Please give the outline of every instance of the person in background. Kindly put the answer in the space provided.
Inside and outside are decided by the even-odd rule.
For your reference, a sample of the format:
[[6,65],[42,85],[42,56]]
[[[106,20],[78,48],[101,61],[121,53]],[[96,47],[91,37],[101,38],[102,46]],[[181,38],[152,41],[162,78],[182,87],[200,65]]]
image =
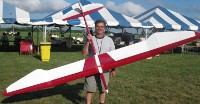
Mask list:
[[[87,38],[88,40],[86,41],[82,50],[82,55],[85,57],[90,57],[94,56],[94,55],[91,44],[90,45],[89,40],[93,39],[95,50],[96,50],[96,54],[99,54],[114,50],[115,48],[114,42],[113,41],[110,37],[106,36],[105,35],[105,31],[106,25],[105,21],[101,20],[97,20],[95,23],[95,29],[96,35],[92,36],[91,34],[88,34]],[[103,83],[100,78],[100,74],[96,74],[96,75],[89,76],[85,78],[84,89],[85,91],[86,89],[86,100],[87,104],[91,104],[92,102],[93,93],[96,92],[97,86],[99,91],[99,96],[100,104],[103,104],[105,101],[106,94],[105,93],[105,89]],[[116,75],[115,69],[112,69],[109,74],[109,71],[105,71],[104,74],[107,85],[108,85],[109,77],[109,75],[114,76]]]
[[4,32],[1,38],[2,42],[4,40],[8,40],[7,34]]
[[6,33],[4,32],[1,38],[2,43],[2,47],[5,48],[7,48],[9,45],[9,41]]
[[28,36],[26,38],[25,36],[25,41],[28,41],[32,46],[32,53],[36,53],[36,51],[34,45],[32,34],[31,32],[28,32]]
[[16,48],[19,49],[20,43],[22,39],[21,35],[20,37],[20,32],[18,32],[15,34],[15,38],[14,43]]
[[31,32],[28,32],[28,36],[24,38],[26,39],[25,40],[30,42],[33,43],[33,38]]

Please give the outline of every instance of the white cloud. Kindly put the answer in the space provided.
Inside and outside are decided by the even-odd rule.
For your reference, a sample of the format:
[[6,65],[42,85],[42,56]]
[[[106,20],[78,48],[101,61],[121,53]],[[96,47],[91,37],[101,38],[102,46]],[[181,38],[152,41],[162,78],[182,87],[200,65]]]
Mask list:
[[64,0],[4,0],[5,2],[15,5],[20,8],[25,10],[29,12],[35,12],[40,13],[44,12],[57,11],[65,7],[70,5],[70,3],[69,3]]
[[114,2],[108,1],[107,0],[106,5],[107,8],[120,13],[130,16],[133,16],[141,13],[145,11],[147,10],[141,6],[141,5],[133,3],[134,2],[126,2],[120,5],[116,5]]

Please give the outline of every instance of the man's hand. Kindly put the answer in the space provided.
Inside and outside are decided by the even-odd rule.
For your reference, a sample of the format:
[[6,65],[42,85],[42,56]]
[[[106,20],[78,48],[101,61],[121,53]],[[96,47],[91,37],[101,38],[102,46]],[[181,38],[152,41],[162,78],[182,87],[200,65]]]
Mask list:
[[85,44],[82,50],[82,53],[83,57],[87,57],[88,53],[89,53],[88,48],[89,50],[89,44],[92,39],[92,35],[90,34],[88,34],[86,43]]
[[88,41],[92,40],[92,35],[90,34],[88,34],[87,39],[88,37]]

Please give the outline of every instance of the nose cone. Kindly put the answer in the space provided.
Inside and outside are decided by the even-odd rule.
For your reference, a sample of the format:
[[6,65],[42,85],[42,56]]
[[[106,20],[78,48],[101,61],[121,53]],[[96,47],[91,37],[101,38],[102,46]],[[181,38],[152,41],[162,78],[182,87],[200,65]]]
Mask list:
[[7,90],[3,90],[2,95],[5,96],[12,96],[20,93],[18,92],[20,91],[17,91],[7,92]]

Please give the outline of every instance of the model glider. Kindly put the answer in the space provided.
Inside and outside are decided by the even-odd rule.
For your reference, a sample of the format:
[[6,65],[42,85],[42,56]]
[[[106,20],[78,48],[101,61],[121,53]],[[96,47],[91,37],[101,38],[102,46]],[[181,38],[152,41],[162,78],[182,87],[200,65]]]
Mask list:
[[[24,93],[51,87],[55,86],[71,81],[81,78],[99,73],[97,64],[100,64],[101,67],[103,71],[104,71],[124,65],[132,63],[155,55],[165,51],[176,47],[194,40],[200,38],[200,33],[191,31],[179,31],[175,32],[158,32],[151,35],[147,40],[131,45],[109,52],[98,55],[82,60],[69,64],[55,68],[50,70],[46,70],[38,69],[25,76],[12,84],[3,91],[3,95],[6,96],[12,96],[12,95]],[[97,59],[95,62],[95,57],[99,57],[99,62]]]

